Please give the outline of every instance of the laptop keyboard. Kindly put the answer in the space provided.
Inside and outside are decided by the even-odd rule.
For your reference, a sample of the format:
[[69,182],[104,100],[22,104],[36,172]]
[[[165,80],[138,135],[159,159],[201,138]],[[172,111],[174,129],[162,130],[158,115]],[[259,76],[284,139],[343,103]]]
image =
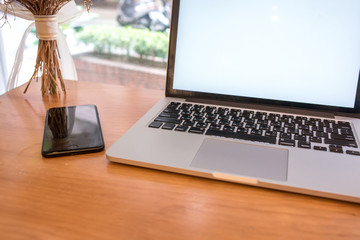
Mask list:
[[244,109],[209,106],[197,104],[176,102],[171,102],[148,126],[154,128],[214,136],[260,142],[307,149],[311,149],[319,151],[328,151],[336,153],[343,153],[360,156],[360,152],[356,149],[358,148],[350,123],[345,121],[339,121],[328,119],[313,118],[302,116],[250,110]]

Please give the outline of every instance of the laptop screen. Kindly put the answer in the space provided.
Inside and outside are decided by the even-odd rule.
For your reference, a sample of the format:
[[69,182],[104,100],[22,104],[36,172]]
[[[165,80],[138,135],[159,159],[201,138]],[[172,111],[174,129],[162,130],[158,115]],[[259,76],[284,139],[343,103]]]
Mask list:
[[172,88],[176,91],[207,93],[242,97],[246,98],[304,104],[327,106],[352,109],[356,107],[360,62],[360,0],[354,0],[195,0],[175,0],[174,12],[178,10],[178,15],[175,20],[177,29],[176,39],[171,40],[176,44],[175,59],[172,71]]

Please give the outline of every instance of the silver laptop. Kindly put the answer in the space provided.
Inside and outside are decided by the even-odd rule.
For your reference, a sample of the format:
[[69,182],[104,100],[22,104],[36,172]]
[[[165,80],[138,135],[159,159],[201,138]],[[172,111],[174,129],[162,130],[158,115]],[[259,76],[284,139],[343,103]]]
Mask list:
[[208,178],[349,201],[360,203],[360,122],[357,118],[360,111],[359,73],[360,65],[360,1],[356,0],[256,0],[212,0],[174,0],[173,4],[166,88],[166,97],[159,102],[116,142],[107,150],[106,155],[109,161]]

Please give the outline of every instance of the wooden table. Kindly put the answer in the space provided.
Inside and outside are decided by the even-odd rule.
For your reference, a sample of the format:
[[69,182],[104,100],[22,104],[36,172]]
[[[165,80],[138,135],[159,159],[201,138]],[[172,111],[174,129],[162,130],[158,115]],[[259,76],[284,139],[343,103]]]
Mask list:
[[61,98],[41,98],[39,83],[32,83],[27,94],[23,94],[23,86],[0,97],[0,239],[170,239],[346,239],[360,239],[360,205],[344,202],[223,182],[111,163],[105,158],[105,152],[49,159],[43,158],[40,153],[46,109],[55,106],[86,104],[96,104],[98,107],[106,148],[110,147],[121,135],[155,103],[163,97],[162,91],[140,89],[95,83],[66,81],[67,95]]

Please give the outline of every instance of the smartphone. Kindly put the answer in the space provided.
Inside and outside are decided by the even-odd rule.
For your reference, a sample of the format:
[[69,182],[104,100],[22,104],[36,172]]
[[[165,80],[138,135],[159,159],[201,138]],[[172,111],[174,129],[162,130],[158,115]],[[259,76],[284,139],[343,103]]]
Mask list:
[[95,105],[81,105],[77,106],[71,106],[51,108],[48,110],[46,115],[42,149],[42,155],[45,157],[53,157],[86,153],[101,151],[104,149],[104,143],[97,108]]

